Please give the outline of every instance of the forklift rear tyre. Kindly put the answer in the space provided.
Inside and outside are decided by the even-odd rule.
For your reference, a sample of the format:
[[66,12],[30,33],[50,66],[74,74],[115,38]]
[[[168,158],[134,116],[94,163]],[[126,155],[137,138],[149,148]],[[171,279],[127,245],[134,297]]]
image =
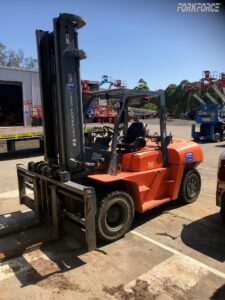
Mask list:
[[100,201],[98,209],[96,218],[96,227],[97,235],[98,239],[105,241],[110,242],[114,241],[124,236],[125,233],[128,232],[133,221],[135,209],[134,208],[134,203],[132,197],[127,193],[123,191],[114,191],[108,194]]
[[183,178],[180,190],[179,198],[183,203],[188,204],[192,203],[197,200],[198,197],[201,189],[201,180],[200,175],[198,171],[194,169],[190,169],[192,170],[187,170],[184,175]]

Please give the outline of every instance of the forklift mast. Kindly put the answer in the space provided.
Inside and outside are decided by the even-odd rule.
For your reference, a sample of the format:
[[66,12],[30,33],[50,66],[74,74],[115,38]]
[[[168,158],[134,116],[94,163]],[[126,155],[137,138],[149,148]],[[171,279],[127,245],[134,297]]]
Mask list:
[[84,153],[83,128],[83,114],[81,90],[80,75],[80,60],[86,58],[85,52],[78,49],[78,35],[77,30],[84,26],[85,22],[81,17],[70,14],[61,14],[53,20],[54,31],[50,33],[46,31],[36,30],[37,45],[39,64],[41,87],[43,114],[45,145],[45,160],[50,164],[58,165],[66,171],[70,172],[73,167],[73,160],[83,161]]

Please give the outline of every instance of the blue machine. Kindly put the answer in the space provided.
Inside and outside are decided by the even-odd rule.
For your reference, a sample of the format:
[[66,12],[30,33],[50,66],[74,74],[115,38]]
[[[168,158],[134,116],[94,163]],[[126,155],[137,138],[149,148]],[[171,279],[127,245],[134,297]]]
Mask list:
[[206,104],[208,105],[203,105],[197,110],[196,115],[196,120],[197,124],[200,124],[200,131],[196,131],[196,124],[192,124],[192,137],[195,141],[199,141],[201,139],[217,142],[221,141],[225,139],[225,105],[219,104]]

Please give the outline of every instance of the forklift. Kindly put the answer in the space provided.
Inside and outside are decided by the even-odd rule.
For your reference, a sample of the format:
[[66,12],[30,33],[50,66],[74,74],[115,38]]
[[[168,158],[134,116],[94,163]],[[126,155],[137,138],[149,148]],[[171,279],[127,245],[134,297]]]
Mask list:
[[[201,182],[200,175],[196,168],[203,161],[203,154],[199,145],[191,141],[181,140],[173,140],[172,135],[167,135],[166,126],[165,98],[164,93],[141,90],[119,89],[91,92],[82,96],[80,74],[80,60],[85,59],[87,54],[78,48],[78,35],[77,30],[85,25],[85,21],[79,16],[63,13],[53,20],[53,32],[36,30],[39,65],[43,112],[45,156],[43,161],[17,165],[20,204],[24,204],[34,212],[34,223],[23,227],[23,231],[30,232],[33,238],[17,243],[12,248],[0,250],[0,261],[19,254],[35,245],[40,245],[58,238],[65,232],[86,244],[87,252],[96,249],[97,241],[112,242],[124,236],[131,226],[136,212],[142,213],[167,202],[179,199],[186,203],[192,203],[199,197]],[[130,101],[153,96],[160,96],[160,134],[149,135],[144,124],[138,121],[129,124],[128,107]],[[103,125],[100,131],[92,130],[84,132],[83,117],[88,106],[95,98],[114,99],[118,112],[113,127]],[[42,228],[43,236],[34,236],[34,232],[38,228]],[[20,234],[20,229],[14,228],[9,234]]]

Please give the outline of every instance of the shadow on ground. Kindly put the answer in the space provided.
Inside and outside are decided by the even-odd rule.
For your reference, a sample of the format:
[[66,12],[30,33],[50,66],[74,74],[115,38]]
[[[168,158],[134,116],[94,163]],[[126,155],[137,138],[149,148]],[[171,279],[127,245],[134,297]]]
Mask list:
[[[225,262],[225,227],[218,213],[217,213],[203,218],[184,226],[181,234],[181,238],[184,244],[197,251],[214,259],[221,262]],[[225,293],[224,298],[225,300]]]
[[69,244],[67,239],[62,239],[48,245],[41,247],[41,251],[47,259],[44,259],[42,256],[35,259],[30,262],[23,256],[19,256],[20,265],[23,265],[23,270],[18,270],[18,265],[15,265],[14,260],[9,260],[7,263],[14,273],[17,278],[21,283],[21,287],[25,287],[32,284],[33,285],[37,284],[43,287],[57,287],[60,289],[72,289],[68,285],[70,284],[67,278],[64,276],[65,272],[72,270],[81,266],[86,263],[80,259],[79,260],[79,256],[85,252],[85,249],[79,245],[80,246],[72,246],[74,241],[72,241]]
[[[25,259],[28,256],[21,256],[17,259],[23,267],[22,269],[18,269],[18,264],[15,263],[15,260],[10,260],[6,262],[20,282],[22,287],[33,284],[37,284],[43,287],[48,284],[49,285],[67,287],[68,281],[64,274],[70,270],[78,268],[87,263],[78,257],[82,254],[86,252],[85,248],[74,240],[64,236],[64,238],[40,247],[41,251],[47,259],[44,259],[43,256],[38,257],[34,257],[30,260]],[[181,234],[181,238],[184,244],[200,252],[221,262],[225,261],[225,228],[220,218],[219,214],[213,214],[184,226]],[[178,201],[172,201],[149,211],[143,214],[136,214],[133,225],[133,229],[142,225],[156,218],[160,215],[169,211],[183,206],[183,204]],[[217,296],[223,294],[225,287],[221,287],[212,297],[211,299],[224,299]],[[100,248],[106,244],[98,244],[99,252],[105,252]],[[16,212],[15,218],[20,215]],[[0,236],[1,234],[1,226],[0,228]],[[73,288],[72,286],[68,288]]]
[[225,148],[225,141],[223,144],[215,145],[215,147],[224,148]]
[[176,200],[164,204],[145,212],[144,214],[138,213],[136,213],[134,221],[132,228],[133,229],[140,226],[149,221],[156,218],[166,212],[183,206],[184,204],[177,200]]
[[210,300],[224,300],[225,298],[225,285],[222,286],[216,290],[214,294],[210,297]]
[[0,161],[14,160],[18,158],[31,158],[40,156],[44,155],[43,150],[37,149],[34,149],[30,150],[22,150],[17,152],[13,152],[8,154],[9,153],[1,153],[0,156]]
[[[62,275],[66,272],[79,267],[85,264],[85,262],[78,258],[81,254],[85,253],[85,249],[82,245],[66,235],[61,239],[54,237],[53,227],[48,224],[36,225],[34,215],[32,211],[17,211],[9,214],[0,215],[0,261],[2,261],[4,265],[8,265],[20,282],[22,287],[33,284],[37,284],[43,287],[46,286],[58,287],[62,289],[73,289],[73,285],[69,286],[69,281]],[[40,249],[41,251],[31,253],[30,250]],[[29,256],[22,256],[23,252],[29,252]],[[9,259],[16,257],[18,259]]]
[[[225,262],[225,226],[222,221],[219,213],[216,213],[190,223],[188,225],[184,225],[181,234],[181,239],[184,244],[189,247],[220,262]],[[137,214],[133,225],[133,229],[140,226],[149,221],[156,218],[162,214],[180,207],[184,205],[178,201],[174,201],[165,204],[147,212],[143,214]],[[224,298],[225,300],[225,293]]]

